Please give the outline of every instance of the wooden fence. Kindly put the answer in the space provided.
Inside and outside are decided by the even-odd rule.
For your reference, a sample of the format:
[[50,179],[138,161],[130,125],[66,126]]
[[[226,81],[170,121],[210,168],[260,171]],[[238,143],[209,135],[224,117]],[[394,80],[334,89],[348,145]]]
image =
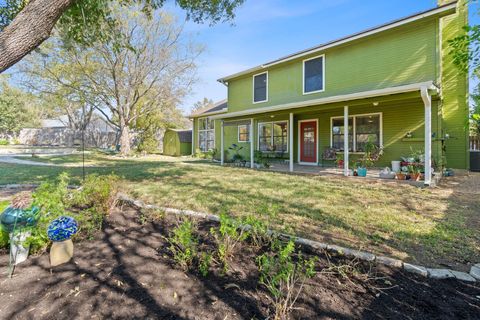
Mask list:
[[480,136],[471,136],[470,139],[470,150],[473,151],[480,151]]

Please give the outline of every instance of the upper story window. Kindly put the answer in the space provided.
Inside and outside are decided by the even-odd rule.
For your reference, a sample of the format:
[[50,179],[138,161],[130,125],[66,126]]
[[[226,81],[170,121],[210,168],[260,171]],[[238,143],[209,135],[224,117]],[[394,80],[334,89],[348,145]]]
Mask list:
[[199,118],[198,121],[198,147],[202,152],[206,152],[211,149],[215,148],[215,121],[208,118]]
[[315,93],[324,91],[325,85],[325,55],[309,59],[303,61],[303,94]]
[[268,98],[268,72],[264,72],[266,73],[258,74],[253,76],[253,103],[267,102]]

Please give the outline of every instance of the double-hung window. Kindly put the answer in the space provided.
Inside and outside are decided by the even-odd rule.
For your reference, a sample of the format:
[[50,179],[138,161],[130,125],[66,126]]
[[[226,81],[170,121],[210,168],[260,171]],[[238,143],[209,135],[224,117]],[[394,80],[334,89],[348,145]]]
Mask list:
[[238,142],[250,142],[250,125],[239,125],[238,128]]
[[303,61],[303,93],[307,94],[325,91],[325,56],[323,55],[321,56],[309,59]]
[[253,103],[267,102],[268,98],[268,72],[263,73],[259,74],[253,76]]
[[211,149],[215,148],[215,121],[208,118],[199,118],[198,121],[198,147],[202,152],[206,152]]
[[259,123],[259,150],[265,152],[288,152],[288,121],[280,121],[278,122],[273,122]]
[[[354,115],[349,118],[348,138],[349,142],[349,151],[358,152],[363,152],[365,145],[369,140],[379,147],[383,144],[382,131],[382,116],[379,112],[375,114],[359,115]],[[344,151],[344,117],[336,117],[331,119],[331,147],[339,151]]]

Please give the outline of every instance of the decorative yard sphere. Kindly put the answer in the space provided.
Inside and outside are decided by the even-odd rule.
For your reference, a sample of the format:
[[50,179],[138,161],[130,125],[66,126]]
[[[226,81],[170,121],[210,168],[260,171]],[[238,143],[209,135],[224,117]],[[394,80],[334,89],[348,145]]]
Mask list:
[[14,229],[17,230],[36,225],[38,218],[39,211],[40,211],[38,207],[33,207],[30,209],[22,209],[16,208],[9,206],[1,213],[0,218],[0,223],[5,230],[12,233]]
[[67,240],[71,238],[76,233],[78,229],[78,225],[74,218],[66,216],[61,216],[51,222],[47,230],[47,234],[50,240],[55,242],[59,242]]

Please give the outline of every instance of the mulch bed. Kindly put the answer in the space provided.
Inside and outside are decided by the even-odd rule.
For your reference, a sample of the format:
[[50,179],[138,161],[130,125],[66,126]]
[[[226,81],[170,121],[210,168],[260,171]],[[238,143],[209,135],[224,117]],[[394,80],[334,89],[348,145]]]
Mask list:
[[[6,277],[8,255],[0,255],[0,318],[5,319],[126,319],[266,319],[271,313],[271,306],[267,297],[267,292],[258,282],[258,273],[254,258],[262,251],[246,244],[240,248],[232,264],[232,270],[224,275],[220,269],[215,269],[205,278],[196,272],[186,273],[176,268],[166,250],[167,245],[163,237],[176,221],[172,216],[158,221],[142,223],[138,212],[127,207],[113,213],[108,219],[103,231],[93,240],[76,244],[74,260],[50,271],[47,254],[32,257],[26,262],[18,266],[12,280]],[[325,253],[319,251],[318,273],[308,284],[302,297],[291,315],[291,319],[480,319],[480,285],[464,283],[454,280],[432,280],[386,267],[355,262],[357,272],[344,277],[338,273],[324,272],[330,265],[352,265],[354,262],[338,257],[326,257]],[[200,237],[204,237],[212,224],[204,221],[198,221]],[[208,240],[203,245],[212,245]]]

